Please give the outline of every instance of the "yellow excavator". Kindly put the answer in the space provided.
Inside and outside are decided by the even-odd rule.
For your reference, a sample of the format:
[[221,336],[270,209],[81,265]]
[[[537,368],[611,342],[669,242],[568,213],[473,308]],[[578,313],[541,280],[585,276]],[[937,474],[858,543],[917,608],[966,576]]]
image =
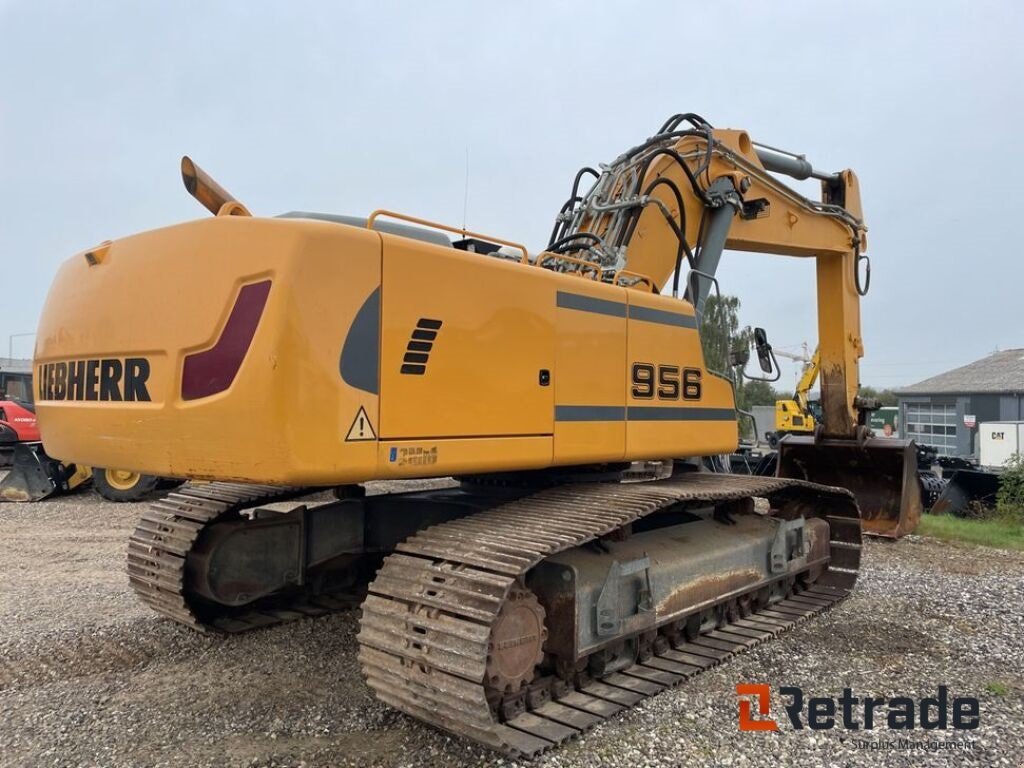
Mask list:
[[[382,210],[363,218],[303,212],[257,217],[187,157],[181,163],[184,186],[214,216],[102,243],[67,259],[55,278],[39,326],[35,359],[38,413],[47,448],[70,461],[214,482],[186,485],[151,505],[128,542],[128,574],[137,595],[161,615],[198,629],[231,633],[335,611],[362,594],[358,658],[368,684],[382,701],[435,726],[509,754],[535,755],[838,602],[855,587],[863,530],[891,535],[912,525],[919,513],[912,445],[871,439],[857,395],[866,235],[855,173],[822,173],[801,157],[757,144],[742,130],[717,129],[695,114],[680,114],[606,165],[579,171],[543,252],[512,241]],[[817,274],[823,428],[815,438],[787,438],[778,478],[710,472],[711,458],[735,450],[738,438],[733,379],[704,365],[699,328],[726,248],[815,259]],[[455,476],[459,486],[365,496],[364,481]],[[672,476],[638,482],[630,463],[668,459]],[[821,180],[821,200],[804,198],[775,174]],[[339,500],[316,504],[302,495],[330,486]],[[760,366],[771,368],[770,345],[758,342]]]
[[779,437],[789,434],[811,435],[815,433],[816,421],[809,395],[817,380],[820,367],[820,360],[817,349],[802,370],[793,398],[777,400],[775,404],[775,433],[768,438],[772,448],[777,447]]

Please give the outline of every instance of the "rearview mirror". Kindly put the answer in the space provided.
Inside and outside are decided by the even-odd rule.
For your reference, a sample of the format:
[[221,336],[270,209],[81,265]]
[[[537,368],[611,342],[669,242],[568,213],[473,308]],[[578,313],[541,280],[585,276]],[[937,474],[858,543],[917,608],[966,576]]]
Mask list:
[[757,354],[760,367],[764,373],[769,374],[773,372],[772,355],[772,349],[771,345],[768,341],[766,331],[762,328],[754,328],[754,344]]

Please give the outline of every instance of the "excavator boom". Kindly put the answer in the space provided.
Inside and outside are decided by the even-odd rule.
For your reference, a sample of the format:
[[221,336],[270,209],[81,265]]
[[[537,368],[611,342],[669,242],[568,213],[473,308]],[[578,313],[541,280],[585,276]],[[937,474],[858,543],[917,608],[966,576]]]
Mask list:
[[[803,157],[753,142],[745,131],[715,129],[697,115],[685,114],[667,120],[658,134],[620,156],[600,173],[584,168],[558,218],[548,249],[595,262],[617,274],[646,275],[661,289],[672,279],[672,295],[679,294],[680,275],[689,268],[685,291],[699,322],[707,296],[717,285],[715,275],[724,250],[731,249],[816,259],[819,346],[796,395],[801,410],[807,411],[806,395],[816,378],[820,378],[822,415],[811,437],[787,437],[780,448],[779,474],[811,480],[827,476],[832,484],[857,490],[858,499],[872,511],[865,519],[866,531],[897,537],[914,529],[922,509],[918,485],[902,480],[916,465],[916,449],[910,441],[870,441],[865,409],[858,398],[860,358],[865,354],[860,325],[860,299],[869,287],[870,270],[858,179],[851,169],[828,174],[815,170]],[[821,180],[821,200],[809,200],[781,182],[772,171],[798,179],[815,178]],[[597,178],[587,194],[578,194],[578,181],[588,172]]]

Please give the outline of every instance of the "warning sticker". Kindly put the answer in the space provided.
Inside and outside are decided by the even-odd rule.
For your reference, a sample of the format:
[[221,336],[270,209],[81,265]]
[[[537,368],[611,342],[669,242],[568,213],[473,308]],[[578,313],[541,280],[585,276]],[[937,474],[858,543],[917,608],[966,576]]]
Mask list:
[[361,441],[369,441],[376,440],[376,434],[364,407],[360,407],[346,437],[346,442]]

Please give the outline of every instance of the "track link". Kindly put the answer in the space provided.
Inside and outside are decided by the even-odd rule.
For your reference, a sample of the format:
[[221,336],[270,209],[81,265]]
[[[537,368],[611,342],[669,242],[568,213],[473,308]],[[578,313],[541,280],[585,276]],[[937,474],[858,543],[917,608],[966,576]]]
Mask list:
[[[596,725],[604,719],[776,635],[845,598],[855,583],[860,555],[860,520],[856,505],[848,491],[794,480],[695,473],[666,480],[642,483],[573,485],[553,488],[462,519],[428,528],[398,546],[395,553],[386,558],[363,606],[359,636],[359,657],[366,680],[381,701],[438,727],[513,756],[534,756]],[[578,676],[572,686],[556,678],[529,686],[528,710],[506,718],[484,684],[493,626],[511,590],[529,570],[546,558],[590,541],[679,502],[719,502],[766,496],[773,505],[792,504],[807,517],[820,516],[829,520],[831,533],[830,566],[809,589],[670,648],[666,642],[639,664],[596,680]]]

